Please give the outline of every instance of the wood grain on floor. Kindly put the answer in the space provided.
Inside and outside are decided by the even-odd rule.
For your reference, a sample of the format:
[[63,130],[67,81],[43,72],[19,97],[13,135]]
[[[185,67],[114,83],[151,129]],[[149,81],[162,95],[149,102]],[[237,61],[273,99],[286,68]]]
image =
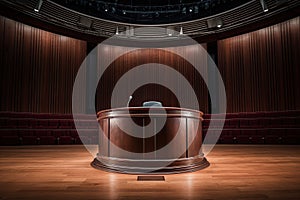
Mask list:
[[199,172],[170,175],[165,175],[165,181],[137,181],[137,175],[129,175],[110,173],[94,169],[89,165],[93,158],[83,146],[38,146],[0,147],[0,199],[43,199],[65,200],[72,199],[142,199],[211,199],[276,199],[280,200],[295,199],[300,199],[300,146],[287,146],[217,145],[207,157],[211,166]]

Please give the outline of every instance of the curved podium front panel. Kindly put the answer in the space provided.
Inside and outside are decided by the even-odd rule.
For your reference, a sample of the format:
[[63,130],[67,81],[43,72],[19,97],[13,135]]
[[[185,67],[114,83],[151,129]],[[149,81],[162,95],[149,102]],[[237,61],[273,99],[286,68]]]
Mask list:
[[101,129],[99,135],[99,151],[96,157],[92,163],[92,166],[98,169],[115,172],[137,174],[158,174],[177,173],[194,171],[205,168],[209,165],[201,150],[202,140],[202,112],[188,109],[168,107],[130,107],[128,108],[122,108],[100,111],[97,115]]

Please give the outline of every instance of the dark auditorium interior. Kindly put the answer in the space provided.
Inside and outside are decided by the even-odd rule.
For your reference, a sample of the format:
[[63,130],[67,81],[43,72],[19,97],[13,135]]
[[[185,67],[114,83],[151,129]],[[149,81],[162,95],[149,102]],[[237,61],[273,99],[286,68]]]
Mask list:
[[0,200],[31,199],[129,199],[152,200],[156,198],[174,200],[180,199],[231,200],[251,199],[266,200],[300,200],[300,0],[85,0],[0,0],[0,185]]

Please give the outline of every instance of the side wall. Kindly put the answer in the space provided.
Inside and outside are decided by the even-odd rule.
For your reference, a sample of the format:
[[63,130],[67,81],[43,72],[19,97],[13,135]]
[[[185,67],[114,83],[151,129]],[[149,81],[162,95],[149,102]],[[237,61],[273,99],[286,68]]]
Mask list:
[[227,95],[227,100],[228,104],[227,111],[232,112],[270,111],[285,110],[300,110],[300,89],[299,91],[300,79],[300,16],[291,20],[253,32],[230,38],[218,41],[218,66],[223,77],[225,84]]
[[54,113],[71,113],[71,108],[72,88],[78,70],[82,62],[86,55],[86,42],[51,33],[22,24],[4,17],[0,16],[0,95],[0,111],[6,111]]
[[[34,112],[43,113],[71,113],[71,104],[73,84],[78,70],[86,55],[87,49],[86,42],[54,34],[19,23],[4,17],[0,16],[0,111]],[[218,65],[226,87],[228,108],[226,112],[243,112],[289,110],[300,110],[300,93],[298,88],[300,84],[300,58],[300,17],[288,21],[246,34],[218,41]],[[96,93],[96,110],[109,108],[110,104],[111,90],[118,79],[132,67],[148,62],[155,62],[168,65],[180,72],[188,79],[202,102],[199,109],[207,113],[209,109],[207,90],[201,79],[197,78],[197,74],[176,56],[160,51],[151,50],[146,51],[138,51],[133,54],[124,55],[114,62],[103,78],[104,84],[100,82],[98,87],[106,87],[105,93]],[[146,85],[135,92],[134,96],[139,97],[132,100],[132,106],[140,105],[144,100],[161,100],[165,105],[177,106],[178,102],[173,97],[171,92],[165,88],[155,85]],[[182,51],[189,55],[191,49],[182,47]],[[106,55],[99,55],[99,59],[106,59]],[[165,78],[170,78],[167,73]],[[79,101],[85,101],[84,97]],[[125,104],[127,100],[119,104]],[[112,53],[114,51],[106,51]]]

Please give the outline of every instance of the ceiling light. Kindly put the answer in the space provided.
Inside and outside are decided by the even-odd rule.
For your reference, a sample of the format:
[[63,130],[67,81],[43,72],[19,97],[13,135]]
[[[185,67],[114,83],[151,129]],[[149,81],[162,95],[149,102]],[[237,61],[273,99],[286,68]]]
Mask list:
[[180,31],[179,34],[182,35],[183,35],[183,27],[180,27]]
[[264,0],[260,0],[261,5],[263,10],[263,12],[268,12],[268,8],[266,2]]
[[212,18],[207,20],[207,23],[208,29],[217,29],[222,27],[223,26],[223,22],[221,18],[217,17],[218,18]]
[[34,9],[35,12],[39,12],[43,3],[43,0],[39,0],[39,1],[35,8]]
[[107,12],[108,12],[108,6],[106,4],[104,7],[104,11]]

